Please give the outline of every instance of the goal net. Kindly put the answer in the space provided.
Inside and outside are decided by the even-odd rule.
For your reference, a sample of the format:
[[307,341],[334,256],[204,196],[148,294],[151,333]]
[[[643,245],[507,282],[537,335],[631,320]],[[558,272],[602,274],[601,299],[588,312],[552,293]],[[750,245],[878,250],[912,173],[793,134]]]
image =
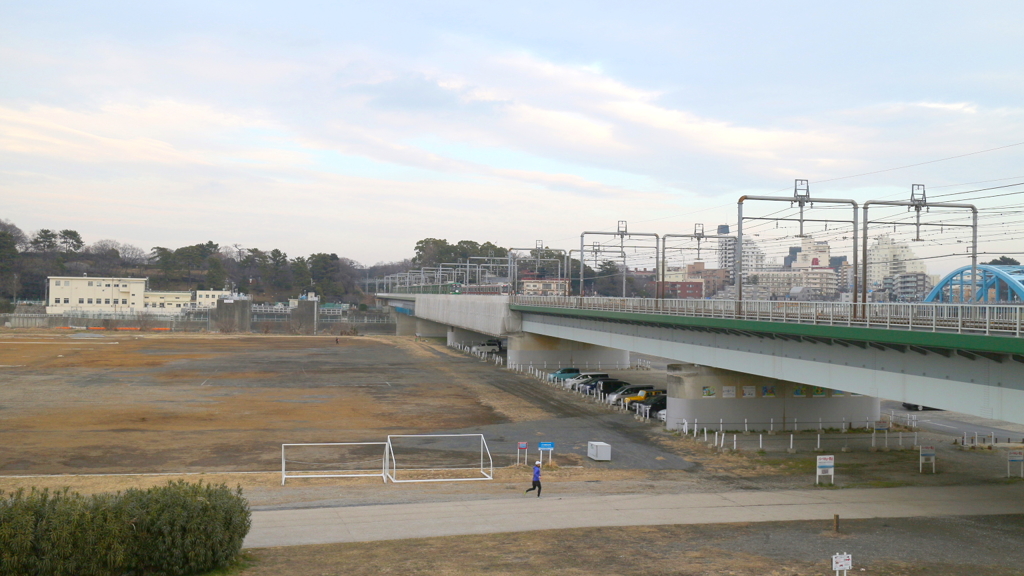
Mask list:
[[362,443],[330,443],[282,444],[281,459],[282,485],[290,478],[334,478],[379,477],[386,483],[387,475],[388,442],[364,442]]
[[408,482],[437,482],[489,480],[493,479],[493,462],[483,434],[450,434],[448,435],[388,435],[387,444],[388,461],[385,466],[387,479],[397,483]]

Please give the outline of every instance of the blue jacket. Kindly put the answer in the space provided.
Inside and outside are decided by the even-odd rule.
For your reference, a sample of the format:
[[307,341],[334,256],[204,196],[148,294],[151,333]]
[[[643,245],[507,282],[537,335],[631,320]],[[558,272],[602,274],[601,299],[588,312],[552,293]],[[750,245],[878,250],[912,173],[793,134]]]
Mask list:
[[541,472],[541,468],[538,466],[534,466],[533,473],[533,481],[540,481]]

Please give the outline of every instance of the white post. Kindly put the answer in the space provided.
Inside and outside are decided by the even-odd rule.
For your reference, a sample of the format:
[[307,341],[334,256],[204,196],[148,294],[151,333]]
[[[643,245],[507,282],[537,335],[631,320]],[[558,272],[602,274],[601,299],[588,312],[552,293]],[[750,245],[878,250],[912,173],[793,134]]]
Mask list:
[[763,450],[763,434],[759,434],[759,450]]
[[793,448],[794,444],[793,445],[794,440],[794,436],[791,432],[790,445],[790,450],[791,450],[795,449]]
[[733,451],[736,451],[737,449],[737,441],[736,434],[734,434],[733,439]]
[[716,447],[718,444],[718,431],[715,431],[714,436],[714,443]]
[[724,420],[720,419],[720,431],[723,431],[724,433],[723,421]]
[[822,420],[819,416],[819,428],[818,426],[819,432],[822,430]]
[[821,436],[820,432],[817,436],[817,449],[820,450],[821,448]]
[[771,418],[770,421],[770,432],[773,432],[774,430],[774,418]]
[[705,426],[703,430],[704,436],[704,441],[706,444],[707,440],[707,429]]

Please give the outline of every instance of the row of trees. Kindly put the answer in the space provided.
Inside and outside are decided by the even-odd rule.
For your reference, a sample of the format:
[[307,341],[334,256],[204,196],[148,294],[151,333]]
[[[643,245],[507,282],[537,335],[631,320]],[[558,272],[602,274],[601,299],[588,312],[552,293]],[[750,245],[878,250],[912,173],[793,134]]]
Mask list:
[[[226,288],[249,294],[262,301],[279,301],[310,289],[329,301],[357,303],[363,298],[362,281],[420,267],[467,261],[472,257],[505,258],[510,251],[491,242],[480,243],[468,240],[451,243],[444,239],[426,238],[414,244],[414,258],[365,267],[348,258],[325,252],[293,257],[278,249],[244,248],[238,245],[224,246],[212,241],[174,248],[157,246],[148,251],[133,245],[107,239],[86,245],[78,231],[43,229],[28,236],[12,222],[0,220],[0,299],[43,300],[46,296],[47,277],[76,275],[149,277],[151,289],[182,290]],[[609,260],[600,264],[597,270],[587,267],[587,293],[616,296],[621,292],[620,269]],[[535,270],[544,278],[558,275],[560,253],[544,249],[539,252],[533,251],[520,259],[520,272]],[[651,290],[628,278],[627,294],[643,296]],[[578,271],[579,261],[573,260],[570,265]]]

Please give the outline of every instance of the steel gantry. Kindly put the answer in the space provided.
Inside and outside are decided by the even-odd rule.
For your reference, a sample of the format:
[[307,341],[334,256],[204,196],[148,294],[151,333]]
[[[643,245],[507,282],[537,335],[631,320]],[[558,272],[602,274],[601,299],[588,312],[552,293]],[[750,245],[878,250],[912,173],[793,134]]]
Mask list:
[[622,279],[622,296],[626,297],[626,277],[627,271],[626,267],[625,238],[630,237],[655,237],[655,262],[657,262],[659,254],[658,249],[660,245],[660,236],[655,233],[632,233],[628,232],[627,221],[618,221],[616,232],[594,231],[586,231],[581,233],[580,240],[580,283],[579,281],[580,294],[582,297],[585,277],[585,265],[583,256],[585,249],[585,235],[601,235],[618,237],[620,240],[620,248],[623,260]]
[[[810,196],[808,179],[796,179],[794,187],[794,194],[792,198],[782,197],[743,195],[738,199],[737,236],[734,269],[734,282],[737,287],[737,307],[742,304],[743,283],[742,278],[742,262],[743,224],[744,220],[758,220],[795,221],[799,222],[799,237],[804,238],[803,222],[833,222],[852,223],[853,231],[853,294],[857,295],[858,278],[857,274],[858,214],[858,202],[849,199],[814,198]],[[743,217],[743,204],[747,200],[789,202],[791,206],[795,204],[799,206],[800,214],[798,218]],[[814,203],[846,204],[852,206],[852,220],[832,219],[810,219],[804,218],[804,207],[809,204],[813,207]]]
[[[917,233],[915,240],[920,240],[920,226],[958,227],[972,227],[971,270],[971,277],[972,295],[978,284],[977,267],[978,241],[978,211],[975,205],[955,203],[927,203],[925,185],[915,183],[912,187],[911,201],[894,201],[870,200],[865,202],[863,208],[863,242],[862,301],[867,302],[868,266],[868,230],[869,220],[868,211],[870,205],[904,206],[916,210],[916,222],[885,222],[886,224],[915,226]],[[926,223],[919,222],[922,208],[929,212],[932,207],[943,208],[970,209],[972,214],[972,224]],[[963,283],[961,281],[961,302],[964,301]],[[856,258],[856,248],[854,252]]]

